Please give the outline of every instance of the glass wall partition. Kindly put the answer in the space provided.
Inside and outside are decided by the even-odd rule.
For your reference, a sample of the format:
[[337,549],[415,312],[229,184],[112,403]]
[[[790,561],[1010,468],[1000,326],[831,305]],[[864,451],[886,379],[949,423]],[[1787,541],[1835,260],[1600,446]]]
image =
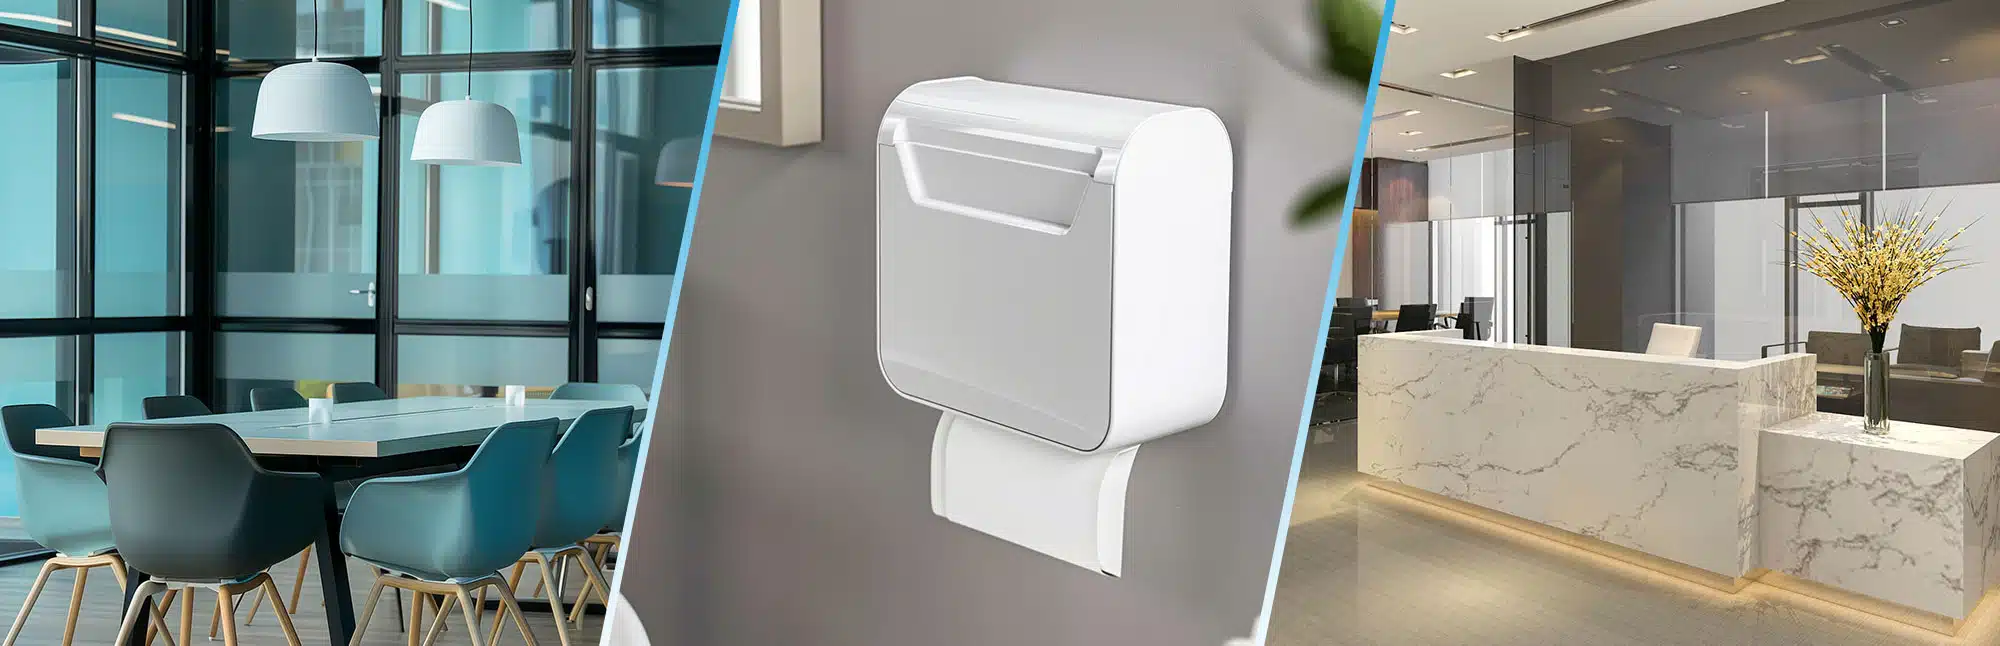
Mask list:
[[[50,2],[0,2],[0,119],[11,125],[0,138],[8,154],[0,184],[8,209],[0,230],[0,366],[0,404],[52,404],[79,422],[100,423],[140,419],[140,401],[147,396],[183,393],[188,367],[185,343],[190,327],[184,244],[191,160],[188,146],[189,88],[193,65],[185,54],[183,2]],[[22,541],[13,462],[0,460],[0,563],[40,547]]]

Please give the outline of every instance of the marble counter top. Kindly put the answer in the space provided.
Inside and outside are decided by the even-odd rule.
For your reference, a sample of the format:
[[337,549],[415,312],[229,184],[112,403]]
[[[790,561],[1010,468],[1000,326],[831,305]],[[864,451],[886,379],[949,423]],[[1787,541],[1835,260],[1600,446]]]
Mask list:
[[2000,487],[2000,436],[1987,432],[1892,421],[1888,436],[1865,434],[1860,417],[1814,412],[1767,428],[1759,454],[1761,564],[1772,570],[1953,618],[1964,618],[1991,587],[2000,586]]
[[1475,341],[1426,333],[1367,335],[1359,339],[1359,470],[1400,484],[1739,580],[1767,569],[1956,620],[1965,618],[1986,593],[2000,584],[2000,434],[1896,421],[1887,436],[1864,434],[1859,417],[1815,412],[1815,360],[1808,354],[1735,362]]

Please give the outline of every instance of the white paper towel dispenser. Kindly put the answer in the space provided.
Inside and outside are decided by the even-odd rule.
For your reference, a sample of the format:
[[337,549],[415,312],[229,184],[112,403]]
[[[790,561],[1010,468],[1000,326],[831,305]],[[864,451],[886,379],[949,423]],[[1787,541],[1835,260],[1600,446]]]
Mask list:
[[1233,158],[1227,132],[1218,117],[1204,109],[959,77],[922,82],[905,89],[888,108],[878,133],[877,350],[883,377],[899,395],[943,411],[932,441],[933,511],[947,519],[1094,570],[1117,576],[1121,566],[1125,488],[1140,443],[1206,423],[1218,413],[1226,393]]

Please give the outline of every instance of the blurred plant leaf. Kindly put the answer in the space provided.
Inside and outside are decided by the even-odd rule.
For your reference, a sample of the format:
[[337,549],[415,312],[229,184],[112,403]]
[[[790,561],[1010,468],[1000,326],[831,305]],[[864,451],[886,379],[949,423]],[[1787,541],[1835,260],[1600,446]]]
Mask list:
[[[1365,92],[1372,80],[1378,43],[1385,18],[1368,0],[1314,0],[1319,26],[1317,34],[1322,40],[1320,71]],[[1338,215],[1345,210],[1351,167],[1348,171],[1320,180],[1301,195],[1293,204],[1293,225],[1298,226],[1310,225]]]
[[1342,212],[1347,196],[1349,184],[1348,175],[1340,174],[1330,176],[1318,181],[1301,195],[1294,206],[1294,224],[1303,226],[1316,223],[1324,219],[1335,218]]

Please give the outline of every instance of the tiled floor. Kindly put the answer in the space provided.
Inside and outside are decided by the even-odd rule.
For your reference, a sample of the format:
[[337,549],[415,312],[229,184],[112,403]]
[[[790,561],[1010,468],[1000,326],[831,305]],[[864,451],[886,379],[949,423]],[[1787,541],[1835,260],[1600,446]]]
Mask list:
[[[90,576],[75,643],[95,646],[112,642],[117,633],[120,614],[120,592],[110,572],[99,569]],[[39,599],[26,630],[18,643],[22,646],[59,645],[74,577],[68,572],[56,573]],[[0,568],[0,631],[12,621],[39,568],[40,562]],[[316,577],[310,574],[294,621],[305,645],[329,645]],[[397,630],[396,612],[389,606],[387,593],[362,643],[371,646],[405,645],[406,635]],[[280,645],[285,644],[267,605],[250,626],[243,626],[239,634],[244,645]],[[528,612],[529,622],[539,644],[553,646],[559,643],[553,618],[546,613]],[[572,645],[597,644],[603,616],[591,614],[584,619],[584,628],[570,635]],[[470,644],[461,616],[454,611],[448,631],[439,639],[438,644]],[[196,644],[220,644],[205,640],[214,604],[211,595],[196,615]],[[354,581],[357,612],[371,584],[358,564],[349,568]],[[296,560],[273,569],[282,592],[289,594]],[[510,620],[498,643],[517,645],[523,643]],[[532,583],[521,584],[524,595],[533,591]],[[536,573],[531,565],[525,579],[532,580]]]
[[1813,645],[2000,644],[2000,600],[1992,599],[1951,639],[1756,583],[1733,596],[1493,526],[1363,485],[1367,480],[1354,474],[1354,432],[1350,424],[1317,432],[1328,440],[1308,444],[1274,603],[1270,632],[1273,645],[1313,644],[1644,645]]

